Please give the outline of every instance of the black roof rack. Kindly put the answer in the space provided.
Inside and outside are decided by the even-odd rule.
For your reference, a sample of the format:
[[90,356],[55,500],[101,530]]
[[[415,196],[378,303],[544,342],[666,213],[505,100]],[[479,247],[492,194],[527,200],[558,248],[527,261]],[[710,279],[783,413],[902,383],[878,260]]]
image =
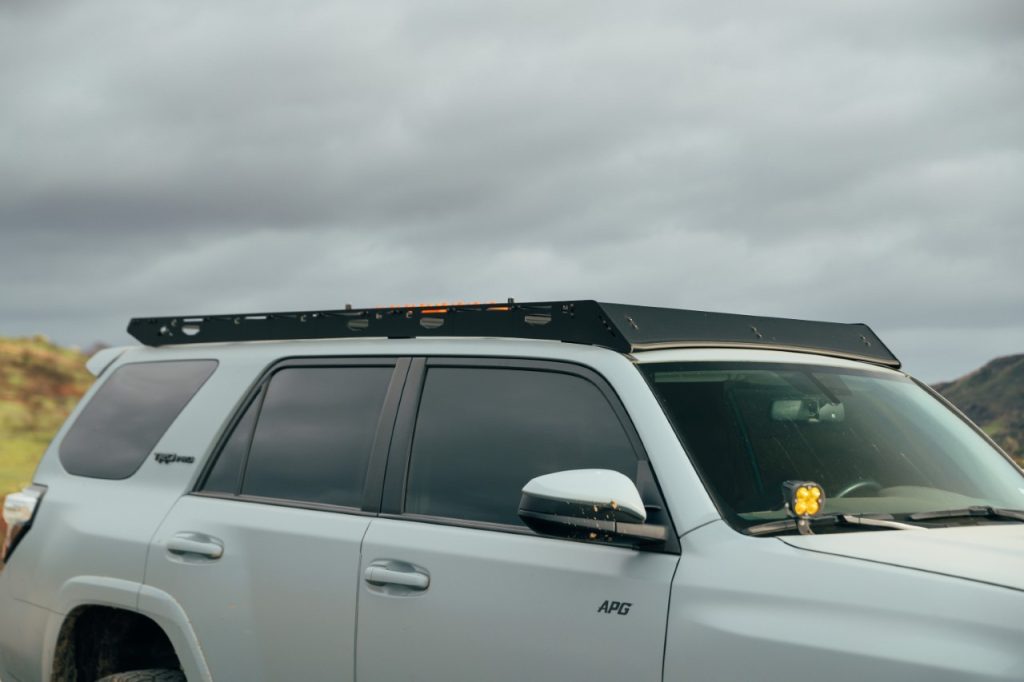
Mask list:
[[149,318],[134,318],[127,331],[141,343],[151,346],[221,342],[368,337],[505,337],[554,340],[601,346],[625,353],[660,348],[699,347],[746,347],[805,351],[860,360],[897,368],[901,364],[867,325],[809,321],[581,301],[519,303],[510,299],[507,303],[465,304],[357,309],[272,313]]

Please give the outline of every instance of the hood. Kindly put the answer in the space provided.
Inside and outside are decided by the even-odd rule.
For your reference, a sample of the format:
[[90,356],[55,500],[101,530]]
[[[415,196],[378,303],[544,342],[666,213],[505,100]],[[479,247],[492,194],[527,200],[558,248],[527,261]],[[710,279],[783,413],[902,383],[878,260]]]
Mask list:
[[778,539],[795,548],[908,568],[1024,591],[1024,523],[1001,523],[950,528],[911,530],[883,530],[808,536],[787,536]]

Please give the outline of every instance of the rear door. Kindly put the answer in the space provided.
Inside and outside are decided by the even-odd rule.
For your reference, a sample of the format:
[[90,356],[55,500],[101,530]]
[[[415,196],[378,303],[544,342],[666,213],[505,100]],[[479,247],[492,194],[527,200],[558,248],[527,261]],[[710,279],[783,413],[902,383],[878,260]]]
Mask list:
[[408,361],[376,360],[290,361],[274,367],[241,406],[197,492],[181,498],[157,532],[148,558],[147,584],[170,594],[182,606],[198,639],[213,677],[218,680],[352,680],[360,544],[379,503],[383,466]]
[[571,365],[513,360],[435,359],[414,364],[409,378],[388,463],[382,517],[372,521],[364,542],[357,647],[357,679],[362,682],[377,680],[660,680],[670,585],[678,560],[675,540],[649,551],[540,537],[525,527],[517,517],[521,487],[533,477],[560,470],[598,468],[620,470],[639,484],[652,523],[670,523],[638,438],[610,388],[594,373]]

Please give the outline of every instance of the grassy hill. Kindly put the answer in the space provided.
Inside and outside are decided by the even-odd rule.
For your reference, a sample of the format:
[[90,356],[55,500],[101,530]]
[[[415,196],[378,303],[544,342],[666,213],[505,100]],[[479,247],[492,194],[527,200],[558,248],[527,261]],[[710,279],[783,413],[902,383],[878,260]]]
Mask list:
[[77,350],[62,348],[38,336],[33,338],[13,339],[0,338],[0,497],[29,483],[36,464],[55,433],[94,379],[85,368],[86,356]]
[[935,388],[956,405],[970,418],[978,424],[1008,453],[1024,466],[1024,353],[995,359],[974,372],[954,381],[936,385]]

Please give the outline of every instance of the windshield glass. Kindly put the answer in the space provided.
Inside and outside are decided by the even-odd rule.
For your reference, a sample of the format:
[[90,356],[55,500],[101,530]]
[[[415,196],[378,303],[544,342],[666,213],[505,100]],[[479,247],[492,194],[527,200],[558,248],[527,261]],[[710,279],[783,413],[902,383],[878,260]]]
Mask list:
[[891,514],[898,517],[912,513],[982,505],[1018,509],[1024,507],[1024,475],[966,423],[911,380],[897,373],[792,364],[724,363],[660,363],[641,366],[706,485],[729,522],[740,528],[784,517],[782,485],[786,480],[813,481],[825,488],[825,514]]

